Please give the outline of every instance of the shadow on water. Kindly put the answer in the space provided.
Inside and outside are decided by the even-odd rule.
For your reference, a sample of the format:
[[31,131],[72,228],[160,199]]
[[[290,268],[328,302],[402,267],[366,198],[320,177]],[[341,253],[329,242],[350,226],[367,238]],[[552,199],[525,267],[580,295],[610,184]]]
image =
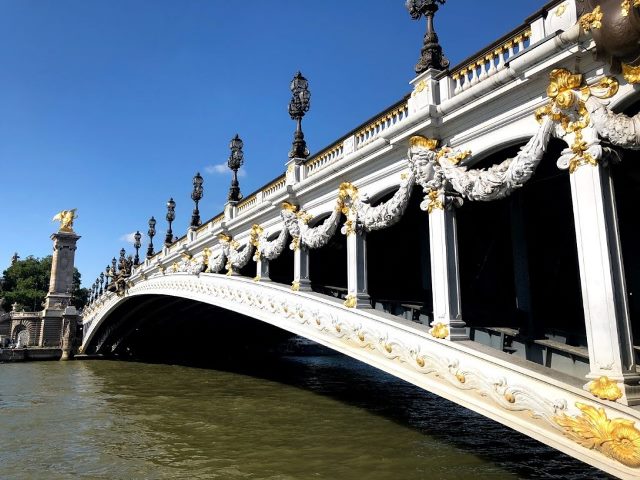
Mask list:
[[403,427],[409,428],[455,449],[470,453],[496,465],[520,478],[606,479],[611,477],[547,446],[471,411],[349,357],[324,349],[321,355],[298,355],[243,351],[241,355],[234,355],[230,349],[220,354],[195,355],[168,351],[164,354],[129,360],[166,364],[213,370],[257,378],[306,390],[385,418]]

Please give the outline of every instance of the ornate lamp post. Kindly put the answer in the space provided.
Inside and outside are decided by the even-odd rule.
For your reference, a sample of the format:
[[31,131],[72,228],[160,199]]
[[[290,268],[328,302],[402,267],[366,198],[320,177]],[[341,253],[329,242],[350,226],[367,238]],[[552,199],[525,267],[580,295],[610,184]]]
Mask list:
[[424,16],[427,20],[427,29],[424,38],[423,46],[421,50],[421,56],[415,67],[416,74],[419,74],[431,68],[439,70],[444,70],[449,67],[449,62],[443,54],[442,49],[438,42],[438,38],[433,27],[433,18],[439,7],[438,4],[444,4],[446,0],[406,0],[406,6],[412,19],[417,20]]
[[149,219],[148,223],[149,227],[148,234],[150,241],[149,240],[149,245],[147,251],[147,258],[151,258],[154,254],[153,239],[156,233],[155,227],[156,225],[156,221],[154,217],[153,216]]
[[116,274],[117,270],[117,261],[115,257],[113,257],[111,263],[111,274],[113,278]]
[[141,234],[138,230],[134,235],[134,247],[136,251],[134,259],[134,265],[139,265],[140,261],[139,260],[139,250],[141,246]]
[[125,261],[126,251],[124,248],[121,248],[119,255],[120,255],[118,264],[119,270],[122,270]]
[[175,219],[175,208],[176,204],[172,197],[166,204],[167,208],[166,220],[168,221],[168,229],[166,233],[164,242],[165,246],[169,247],[173,242],[172,223]]
[[231,153],[228,159],[228,166],[233,172],[233,177],[227,200],[231,202],[239,202],[243,197],[240,192],[239,183],[237,177],[237,171],[243,164],[244,155],[242,150],[243,146],[243,143],[237,133],[231,141],[229,145]]
[[[191,195],[192,200],[195,202],[195,207],[192,214],[191,223],[190,227],[197,227],[201,225],[201,223],[198,206],[199,201],[202,199],[203,193],[203,178],[198,171],[193,178],[193,189]],[[236,173],[234,170],[234,179]]]
[[306,159],[309,155],[309,151],[307,147],[301,125],[302,118],[309,109],[310,105],[310,92],[308,88],[308,80],[298,71],[294,77],[290,85],[290,89],[292,93],[292,98],[289,104],[289,113],[292,119],[297,121],[297,125],[291,150],[288,154],[289,158],[295,158]]
[[100,297],[103,293],[104,292],[103,287],[105,279],[105,275],[104,272],[101,272],[99,276],[100,280],[99,296],[100,294]]
[[105,291],[108,291],[107,287],[109,286],[109,280],[111,276],[111,268],[108,264],[105,270]]

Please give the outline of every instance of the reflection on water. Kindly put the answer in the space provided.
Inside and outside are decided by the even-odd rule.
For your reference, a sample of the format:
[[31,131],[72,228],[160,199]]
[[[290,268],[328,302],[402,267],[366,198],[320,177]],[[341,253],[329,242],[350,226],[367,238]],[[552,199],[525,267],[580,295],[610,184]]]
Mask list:
[[603,474],[538,443],[392,377],[341,356],[320,357],[290,357],[249,366],[235,372],[179,366],[109,361],[58,362],[0,365],[0,477],[15,479],[217,478],[224,479],[342,479],[401,480],[426,479],[607,478]]

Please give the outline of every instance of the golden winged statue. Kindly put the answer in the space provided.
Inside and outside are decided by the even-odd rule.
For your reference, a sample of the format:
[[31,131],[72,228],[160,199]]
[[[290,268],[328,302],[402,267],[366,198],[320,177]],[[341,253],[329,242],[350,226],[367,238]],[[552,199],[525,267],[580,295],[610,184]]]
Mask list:
[[76,210],[75,208],[70,210],[64,210],[60,212],[53,217],[52,221],[59,221],[60,225],[59,232],[63,232],[74,233],[73,228],[73,222],[76,217],[77,219]]

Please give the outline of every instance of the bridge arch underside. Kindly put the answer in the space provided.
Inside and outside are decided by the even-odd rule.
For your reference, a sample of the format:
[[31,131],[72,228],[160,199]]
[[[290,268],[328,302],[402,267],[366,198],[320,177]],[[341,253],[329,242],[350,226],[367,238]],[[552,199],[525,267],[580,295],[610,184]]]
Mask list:
[[290,351],[297,344],[293,338],[300,338],[287,331],[231,310],[187,298],[152,294],[127,298],[115,308],[102,321],[85,347],[85,353],[149,361],[198,364],[221,362],[231,358],[248,360],[270,354],[279,354]]

